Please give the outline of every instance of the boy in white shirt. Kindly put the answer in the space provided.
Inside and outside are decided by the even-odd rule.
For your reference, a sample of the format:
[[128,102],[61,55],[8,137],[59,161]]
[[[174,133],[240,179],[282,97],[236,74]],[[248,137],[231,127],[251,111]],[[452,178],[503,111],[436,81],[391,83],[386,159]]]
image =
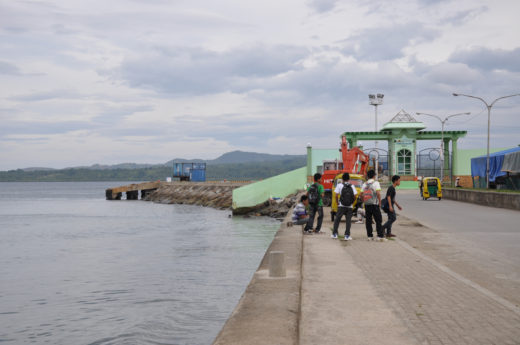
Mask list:
[[375,174],[375,170],[369,170],[367,174],[368,180],[362,185],[363,201],[365,205],[366,219],[365,224],[368,240],[373,240],[372,216],[374,219],[376,224],[377,240],[383,242],[388,240],[384,237],[384,233],[382,227],[382,217],[380,208],[381,202],[381,187],[378,181],[374,180]]
[[[335,239],[339,238],[338,237],[338,229],[340,221],[343,215],[345,215],[346,221],[346,228],[344,238],[346,240],[353,240],[350,236],[351,221],[353,210],[352,203],[354,202],[357,191],[355,187],[352,184],[348,183],[350,177],[348,173],[344,173],[342,177],[342,183],[338,183],[335,190],[338,209],[337,214],[334,221],[333,234],[330,236]],[[351,188],[348,190],[343,191],[344,187],[345,188]]]

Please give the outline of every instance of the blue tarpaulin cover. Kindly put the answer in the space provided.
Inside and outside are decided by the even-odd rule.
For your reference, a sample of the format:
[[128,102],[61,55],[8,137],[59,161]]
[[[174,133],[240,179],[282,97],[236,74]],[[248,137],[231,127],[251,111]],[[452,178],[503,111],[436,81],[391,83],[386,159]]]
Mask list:
[[520,151],[516,151],[518,152],[509,153],[504,156],[504,161],[502,167],[502,171],[503,171],[515,174],[520,174]]
[[[494,182],[497,176],[503,176],[507,174],[505,171],[502,171],[502,166],[504,159],[504,155],[515,152],[520,151],[520,147],[510,149],[493,153],[490,154],[490,158],[489,163],[490,166],[489,177],[490,182]],[[486,166],[487,154],[482,156],[476,157],[471,159],[471,171],[472,177],[478,176],[482,177],[486,177]]]

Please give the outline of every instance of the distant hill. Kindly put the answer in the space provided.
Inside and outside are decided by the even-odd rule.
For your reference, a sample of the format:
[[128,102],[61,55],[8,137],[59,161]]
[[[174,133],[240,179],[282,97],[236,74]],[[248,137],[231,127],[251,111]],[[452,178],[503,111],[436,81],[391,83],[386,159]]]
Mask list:
[[0,171],[0,182],[59,181],[144,181],[163,180],[167,177],[172,175],[172,162],[207,162],[206,176],[208,180],[218,180],[222,179],[235,180],[254,180],[268,178],[306,165],[306,155],[275,155],[250,152],[235,151],[224,154],[216,159],[206,161],[198,159],[191,160],[181,159],[175,159],[163,164],[143,164],[127,163],[112,165],[94,165],[87,167],[80,167],[61,169],[37,168],[21,169],[6,171]]
[[126,169],[137,169],[148,168],[156,166],[161,166],[164,164],[147,164],[127,163],[119,163],[121,164],[109,165],[105,165],[95,164],[90,166],[86,166],[74,167],[68,169],[80,169],[101,170],[105,170]]
[[171,166],[175,162],[179,163],[186,162],[204,162],[209,165],[227,164],[231,164],[259,162],[271,162],[295,159],[306,159],[306,155],[285,155],[265,154],[261,153],[238,151],[228,152],[213,160],[205,160],[195,159],[191,160],[183,159],[175,159],[167,162],[166,165]]
[[49,171],[56,170],[53,168],[37,167],[28,167],[21,170],[28,172],[37,171]]

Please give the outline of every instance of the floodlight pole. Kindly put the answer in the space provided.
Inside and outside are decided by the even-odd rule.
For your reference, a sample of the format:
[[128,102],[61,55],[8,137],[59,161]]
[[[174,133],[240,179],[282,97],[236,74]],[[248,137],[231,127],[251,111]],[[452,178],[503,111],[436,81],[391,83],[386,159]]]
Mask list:
[[449,118],[461,115],[468,115],[471,113],[469,112],[463,113],[459,113],[446,116],[444,120],[442,120],[439,116],[432,114],[422,113],[418,112],[415,114],[420,115],[425,115],[437,118],[441,123],[441,150],[440,154],[441,160],[441,183],[442,183],[444,176],[444,128],[445,124]]
[[[375,131],[376,133],[378,129],[377,120],[377,106],[383,104],[383,102],[384,94],[369,94],[369,104],[374,106],[375,108]],[[377,181],[378,179],[379,157],[378,146],[378,140],[376,140],[375,143],[376,155],[377,153],[376,160],[375,173],[376,175],[375,177]]]
[[486,105],[488,111],[488,115],[487,138],[487,147],[486,170],[486,188],[489,189],[489,181],[490,163],[489,158],[490,160],[490,119],[491,109],[495,103],[499,100],[516,96],[520,96],[520,94],[516,94],[500,97],[496,99],[490,104],[489,104],[483,99],[479,97],[470,95],[454,93],[451,95],[456,96],[463,96],[477,99],[481,101]]

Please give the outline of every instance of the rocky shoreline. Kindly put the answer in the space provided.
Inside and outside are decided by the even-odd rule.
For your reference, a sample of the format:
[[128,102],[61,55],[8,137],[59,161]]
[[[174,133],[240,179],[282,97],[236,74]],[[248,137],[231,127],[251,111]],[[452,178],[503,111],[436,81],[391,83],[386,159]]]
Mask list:
[[282,199],[268,200],[260,204],[253,207],[236,210],[233,210],[233,214],[238,215],[244,215],[245,217],[260,216],[267,216],[275,218],[279,220],[283,220],[291,209],[296,204],[297,200],[297,194],[292,194]]
[[[158,189],[147,195],[143,200],[148,201],[165,204],[186,204],[211,207],[223,210],[227,209],[232,210],[232,194],[234,189],[242,186],[248,183],[228,182],[201,183],[193,182],[165,182],[160,185]],[[258,205],[251,207],[233,210],[233,215],[242,215],[247,217],[256,216],[267,216],[279,219],[283,219],[295,204],[297,200],[297,194],[292,194],[283,199],[272,200],[268,200]]]

